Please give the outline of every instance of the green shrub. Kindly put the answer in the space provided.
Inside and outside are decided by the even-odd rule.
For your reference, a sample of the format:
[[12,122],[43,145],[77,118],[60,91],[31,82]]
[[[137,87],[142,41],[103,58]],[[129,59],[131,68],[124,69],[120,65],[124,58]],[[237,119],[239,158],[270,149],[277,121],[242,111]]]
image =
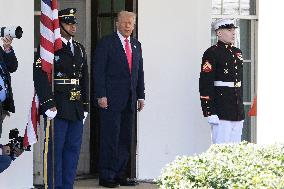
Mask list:
[[187,157],[185,156],[176,158],[176,160],[169,164],[163,169],[160,177],[156,180],[159,187],[163,189],[245,189],[284,189],[284,145],[277,144],[273,145],[261,145],[244,142],[240,144],[229,144],[213,145],[204,153],[199,155]]

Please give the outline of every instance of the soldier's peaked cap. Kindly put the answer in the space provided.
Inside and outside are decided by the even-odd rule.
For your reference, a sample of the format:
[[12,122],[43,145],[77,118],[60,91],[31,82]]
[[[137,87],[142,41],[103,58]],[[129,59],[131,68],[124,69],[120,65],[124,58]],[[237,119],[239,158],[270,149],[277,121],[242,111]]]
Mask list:
[[75,24],[77,23],[75,15],[76,11],[77,11],[76,8],[65,8],[67,9],[60,10],[58,13],[59,21],[67,24]]
[[212,23],[212,28],[215,30],[222,29],[226,29],[237,28],[234,24],[234,20],[232,19],[220,19],[216,20],[216,21]]

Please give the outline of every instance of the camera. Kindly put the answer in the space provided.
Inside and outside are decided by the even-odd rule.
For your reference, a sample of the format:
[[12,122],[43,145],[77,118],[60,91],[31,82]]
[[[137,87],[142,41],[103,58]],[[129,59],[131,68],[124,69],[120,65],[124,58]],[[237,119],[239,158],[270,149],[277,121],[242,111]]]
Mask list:
[[17,27],[0,27],[0,37],[11,36],[12,38],[16,38],[20,39],[22,37],[23,31],[21,27],[19,26],[15,26]]
[[17,128],[10,130],[9,134],[9,138],[10,140],[8,144],[6,145],[9,145],[10,149],[10,156],[12,157],[16,157],[15,154],[15,153],[17,150],[24,151],[30,151],[30,147],[31,147],[30,145],[24,148],[23,145],[23,137],[19,136],[19,132]]

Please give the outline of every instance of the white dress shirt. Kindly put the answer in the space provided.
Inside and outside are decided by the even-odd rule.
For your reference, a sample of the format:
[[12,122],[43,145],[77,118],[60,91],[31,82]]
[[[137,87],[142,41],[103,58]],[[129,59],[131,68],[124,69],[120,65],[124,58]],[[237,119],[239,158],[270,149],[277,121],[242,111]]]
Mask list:
[[[126,38],[122,36],[120,32],[118,30],[117,33],[121,42],[121,43],[123,47],[125,52],[125,42],[126,44],[125,40]],[[132,53],[132,49],[130,41],[130,36],[127,38],[129,42],[129,46]]]

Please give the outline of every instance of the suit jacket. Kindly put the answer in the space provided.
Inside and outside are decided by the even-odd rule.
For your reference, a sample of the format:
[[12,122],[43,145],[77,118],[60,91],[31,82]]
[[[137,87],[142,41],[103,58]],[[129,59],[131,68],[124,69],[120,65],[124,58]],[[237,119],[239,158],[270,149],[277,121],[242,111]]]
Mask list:
[[4,52],[4,51],[0,46],[0,61],[3,62],[4,62],[4,66],[2,68],[4,71],[7,77],[8,95],[6,98],[6,100],[2,103],[3,107],[3,111],[4,110],[14,113],[15,111],[15,109],[13,95],[11,84],[11,78],[10,73],[12,73],[16,71],[18,67],[18,62],[14,52],[13,49],[8,53]]
[[101,39],[98,43],[93,60],[92,64],[93,68],[94,88],[95,98],[107,97],[108,101],[108,109],[115,111],[121,111],[125,108],[130,96],[131,103],[131,107],[133,111],[136,109],[136,105],[137,99],[145,99],[144,86],[144,79],[143,62],[141,45],[139,41],[133,38],[130,39],[131,46],[132,50],[132,69],[131,74],[128,66],[127,57],[119,37],[116,32],[111,35],[105,37]]
[[[244,113],[243,96],[242,92],[243,88],[242,86],[243,76],[243,61],[242,54],[241,50],[233,46],[224,43],[219,40],[217,44],[207,49],[204,54],[202,60],[200,76],[199,84],[199,88],[202,110],[205,117],[212,115],[218,115],[219,119],[233,121],[239,121],[244,119]],[[233,83],[241,82],[241,87],[214,86],[214,81],[232,82]]]
[[[63,48],[55,53],[54,70],[54,79],[79,79],[79,85],[63,84],[54,84],[54,94],[52,91],[52,87],[48,80],[47,74],[42,71],[40,57],[34,64],[34,83],[36,92],[38,95],[40,104],[40,108],[42,115],[47,110],[53,107],[57,107],[57,117],[73,121],[78,120],[82,120],[84,117],[84,111],[88,111],[89,93],[89,77],[88,72],[87,57],[83,45],[78,42],[73,40],[74,50],[74,56],[72,53],[63,42]],[[70,101],[70,95],[72,90],[76,90],[81,92],[81,96],[80,100]]]

